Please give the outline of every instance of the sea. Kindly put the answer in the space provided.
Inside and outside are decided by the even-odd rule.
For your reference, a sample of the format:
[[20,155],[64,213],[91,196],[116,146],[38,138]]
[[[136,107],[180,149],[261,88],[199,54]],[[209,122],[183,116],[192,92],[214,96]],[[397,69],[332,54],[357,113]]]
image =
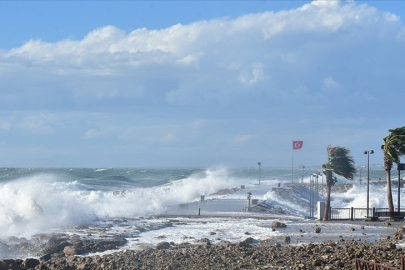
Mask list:
[[[215,231],[221,236],[221,240],[234,241],[242,240],[247,230],[254,236],[262,238],[281,235],[269,231],[271,221],[256,218],[266,216],[264,212],[246,212],[247,196],[249,191],[258,201],[276,205],[287,210],[278,215],[273,213],[274,220],[283,218],[297,224],[308,219],[310,212],[307,204],[302,202],[308,194],[298,193],[294,196],[304,198],[292,200],[285,196],[278,195],[273,192],[274,188],[287,183],[309,183],[318,174],[317,182],[321,184],[325,180],[320,172],[320,168],[276,168],[260,167],[246,168],[45,168],[0,168],[0,243],[7,243],[12,239],[29,239],[37,234],[68,233],[82,225],[92,225],[103,226],[110,223],[111,233],[127,234],[128,245],[122,248],[138,249],[140,245],[154,245],[163,238],[178,243],[198,238],[206,237],[207,231]],[[332,194],[332,207],[366,207],[366,186],[367,168],[361,168],[352,182],[338,177],[338,185],[355,184],[348,192]],[[373,167],[370,171],[370,207],[387,207],[385,180],[385,171],[378,167]],[[178,226],[158,226],[169,221],[158,216],[172,214],[180,217],[176,220]],[[0,248],[0,259],[9,258],[26,257],[33,254],[15,253],[8,253]],[[190,219],[189,214],[207,216],[205,221]],[[247,215],[248,219],[241,221],[227,218]],[[397,187],[393,186],[394,205],[397,199]],[[392,180],[398,179],[397,171],[392,171]],[[325,190],[319,189],[321,199]],[[145,229],[139,230],[141,224]],[[218,235],[213,240],[219,239]],[[225,231],[231,227],[231,231]]]

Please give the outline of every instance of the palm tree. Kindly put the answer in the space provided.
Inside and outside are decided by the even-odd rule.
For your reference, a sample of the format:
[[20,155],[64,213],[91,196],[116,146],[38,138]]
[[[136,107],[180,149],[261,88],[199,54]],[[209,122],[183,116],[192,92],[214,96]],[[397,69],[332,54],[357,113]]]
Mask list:
[[353,180],[356,172],[356,170],[354,162],[353,157],[349,155],[350,151],[349,149],[342,147],[335,147],[329,149],[328,157],[326,163],[322,165],[322,170],[326,177],[327,192],[325,208],[324,212],[323,221],[327,221],[329,217],[331,187],[337,182],[336,177],[333,177],[333,173],[341,176],[349,180]]
[[383,150],[384,158],[384,168],[386,172],[387,190],[387,198],[389,210],[391,214],[389,218],[394,219],[394,209],[392,196],[391,183],[391,171],[393,163],[400,163],[400,156],[405,154],[405,126],[398,128],[389,130],[390,133],[383,139],[383,144],[380,148]]

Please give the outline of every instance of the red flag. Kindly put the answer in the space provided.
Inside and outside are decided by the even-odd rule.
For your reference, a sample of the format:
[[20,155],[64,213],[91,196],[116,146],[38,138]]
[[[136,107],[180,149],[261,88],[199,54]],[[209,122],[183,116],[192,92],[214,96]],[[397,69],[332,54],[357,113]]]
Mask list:
[[303,141],[293,141],[293,150],[297,150],[302,148],[303,144]]
[[327,149],[328,153],[329,153],[337,148],[335,147],[328,147]]

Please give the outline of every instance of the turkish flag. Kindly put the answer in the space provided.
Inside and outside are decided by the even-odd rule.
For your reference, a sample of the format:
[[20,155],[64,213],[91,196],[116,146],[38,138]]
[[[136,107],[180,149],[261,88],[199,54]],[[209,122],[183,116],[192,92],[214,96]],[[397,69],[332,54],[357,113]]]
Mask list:
[[303,144],[303,141],[293,141],[293,150],[297,150],[302,148]]

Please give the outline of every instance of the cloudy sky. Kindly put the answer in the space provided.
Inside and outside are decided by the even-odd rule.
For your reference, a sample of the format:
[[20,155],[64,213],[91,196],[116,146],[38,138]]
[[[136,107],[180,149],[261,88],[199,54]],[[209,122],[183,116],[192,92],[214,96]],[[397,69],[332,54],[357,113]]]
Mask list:
[[[349,147],[357,164],[366,164],[365,148],[377,152],[369,158],[371,163],[382,163],[381,144],[389,129],[405,125],[405,1],[266,1],[84,1],[0,1],[0,167],[166,167],[255,166],[261,160],[262,166],[289,167],[294,154],[294,166],[320,166],[325,161],[327,145]],[[292,151],[292,140],[304,140],[303,149]]]

